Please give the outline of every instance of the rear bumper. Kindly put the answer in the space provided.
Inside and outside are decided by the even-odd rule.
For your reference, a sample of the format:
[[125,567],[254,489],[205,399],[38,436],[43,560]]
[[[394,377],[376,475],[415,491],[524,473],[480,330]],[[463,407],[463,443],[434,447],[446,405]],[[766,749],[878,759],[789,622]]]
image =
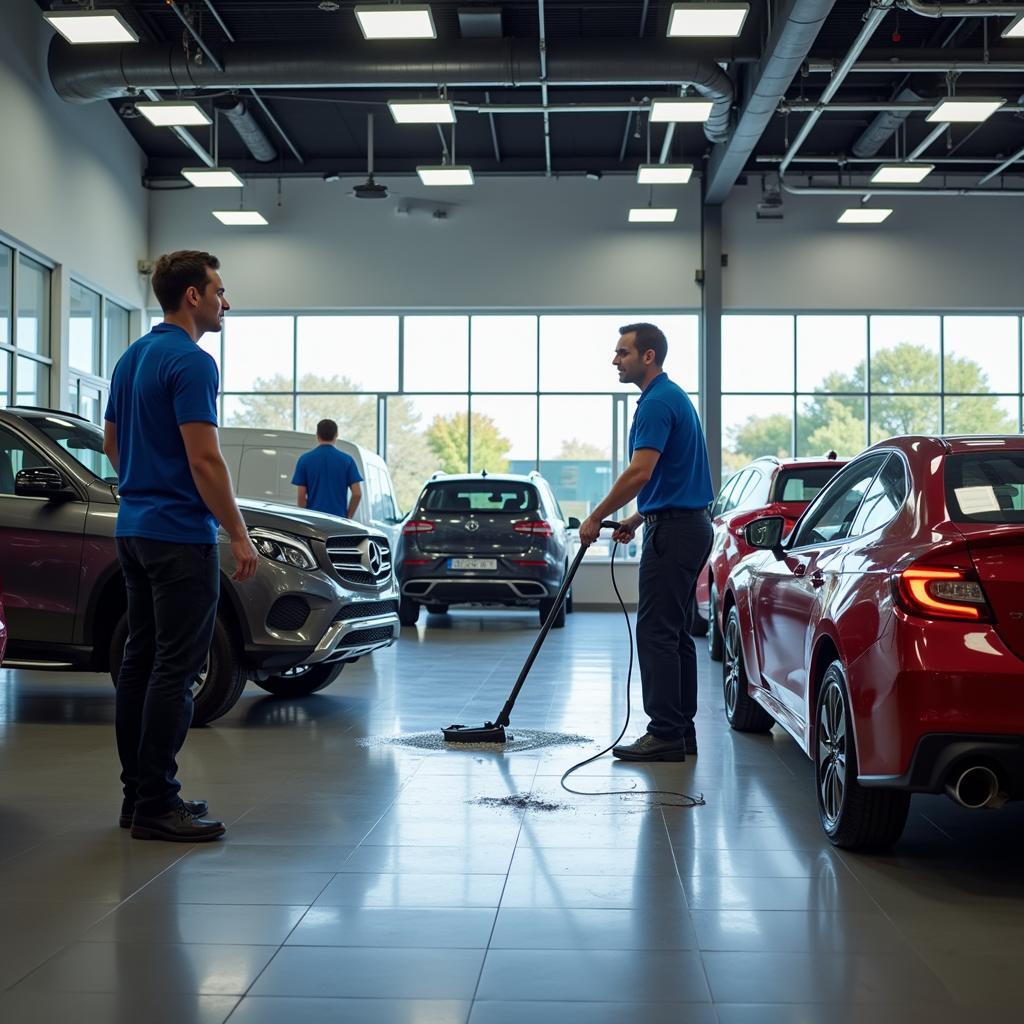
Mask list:
[[561,580],[552,581],[524,578],[480,578],[418,577],[405,581],[401,586],[402,595],[418,603],[531,605],[557,594]]

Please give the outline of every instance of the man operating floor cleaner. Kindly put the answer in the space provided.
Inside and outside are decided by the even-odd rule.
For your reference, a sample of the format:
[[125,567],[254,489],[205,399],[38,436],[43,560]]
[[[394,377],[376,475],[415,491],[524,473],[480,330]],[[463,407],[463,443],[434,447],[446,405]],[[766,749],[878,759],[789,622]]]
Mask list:
[[705,439],[696,412],[686,393],[662,371],[668,347],[664,333],[651,323],[636,323],[622,327],[612,363],[618,370],[620,382],[636,384],[641,390],[629,436],[629,465],[579,529],[582,544],[596,541],[603,521],[637,497],[638,513],[622,521],[612,537],[620,543],[630,542],[642,521],[646,526],[640,570],[636,637],[645,712],[650,720],[646,733],[632,743],[615,746],[613,755],[630,761],[680,761],[697,752],[694,718],[697,706],[697,670],[695,645],[688,628],[693,612],[697,576],[711,551],[712,529],[707,512],[713,493]]

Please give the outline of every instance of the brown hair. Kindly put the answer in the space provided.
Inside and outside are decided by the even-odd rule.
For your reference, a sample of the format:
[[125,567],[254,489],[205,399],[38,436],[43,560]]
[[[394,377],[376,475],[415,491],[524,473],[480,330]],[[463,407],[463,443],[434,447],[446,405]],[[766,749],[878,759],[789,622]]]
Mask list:
[[180,250],[163,255],[157,260],[152,279],[152,286],[155,295],[165,313],[172,313],[179,310],[188,287],[194,287],[203,292],[208,281],[208,269],[218,270],[220,266],[219,258],[207,252],[187,250]]
[[663,364],[667,353],[668,345],[665,336],[661,330],[653,324],[641,322],[623,326],[619,328],[620,337],[630,332],[635,335],[635,347],[638,354],[642,357],[646,351],[653,349],[655,354],[654,363],[660,368]]

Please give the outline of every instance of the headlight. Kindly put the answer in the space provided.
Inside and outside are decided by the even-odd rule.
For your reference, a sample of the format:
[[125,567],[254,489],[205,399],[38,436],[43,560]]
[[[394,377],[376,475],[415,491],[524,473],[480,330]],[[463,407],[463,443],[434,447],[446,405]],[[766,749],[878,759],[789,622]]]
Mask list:
[[249,535],[257,551],[265,557],[278,562],[305,570],[317,569],[317,562],[309,546],[303,541],[293,536],[262,528],[250,528]]

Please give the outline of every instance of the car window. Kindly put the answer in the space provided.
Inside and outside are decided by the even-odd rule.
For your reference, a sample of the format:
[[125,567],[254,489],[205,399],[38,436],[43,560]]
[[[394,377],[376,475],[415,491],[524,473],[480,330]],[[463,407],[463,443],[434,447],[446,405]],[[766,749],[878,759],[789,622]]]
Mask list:
[[768,504],[770,497],[771,484],[772,480],[771,474],[762,470],[758,474],[758,478],[754,487],[744,500],[745,507],[750,508],[760,507]]
[[902,459],[893,453],[888,459],[868,490],[852,527],[851,536],[858,536],[879,528],[894,518],[904,503],[908,494],[906,475]]
[[947,506],[952,521],[968,523],[1024,524],[1024,450],[1001,450],[952,455],[945,459],[944,474]]
[[839,471],[843,466],[837,462],[834,466],[800,467],[780,471],[775,482],[775,500],[781,502],[810,502]]
[[484,479],[480,481],[450,481],[429,485],[424,492],[423,507],[428,511],[456,512],[461,511],[520,512],[537,510],[539,497],[536,489],[532,484]]
[[23,441],[17,435],[0,426],[0,494],[14,495],[15,491],[15,477],[22,468],[32,468],[45,464],[41,458]]
[[759,500],[759,495],[763,488],[766,497],[767,488],[762,486],[765,482],[765,477],[759,469],[751,469],[749,479],[742,485],[742,491],[738,491],[733,508],[737,510],[748,510],[766,502]]
[[735,484],[721,510],[721,514],[726,514],[734,510],[737,506],[738,502],[747,486],[750,481],[752,471],[748,469],[743,471],[737,479]]
[[732,491],[737,483],[741,474],[737,473],[728,478],[728,479],[721,489],[711,511],[713,517],[722,514],[723,511]]
[[811,506],[800,523],[792,547],[798,547],[810,544],[834,542],[849,536],[859,507],[875,476],[886,458],[886,454],[877,454],[852,463],[838,475],[816,504]]
[[[32,419],[32,425],[51,440],[57,443],[71,456],[88,470],[108,483],[116,484],[118,479],[117,474],[103,451],[103,431],[93,424],[76,418],[65,418],[57,414]],[[42,465],[42,461],[36,461],[34,465]],[[26,463],[26,467],[32,464]]]

